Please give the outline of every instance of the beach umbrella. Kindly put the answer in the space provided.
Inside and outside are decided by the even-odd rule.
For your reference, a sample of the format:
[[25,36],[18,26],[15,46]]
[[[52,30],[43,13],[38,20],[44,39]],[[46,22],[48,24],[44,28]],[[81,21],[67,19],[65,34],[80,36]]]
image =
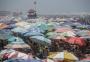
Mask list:
[[55,32],[48,32],[45,36],[48,38],[53,38],[57,36],[57,33]]
[[4,29],[5,30],[0,30],[0,38],[1,40],[5,40],[11,37],[12,36],[12,32],[10,30]]
[[30,46],[25,43],[21,38],[17,37],[13,37],[7,40],[11,42],[3,48],[30,48]]
[[16,25],[15,24],[11,24],[9,25],[8,25],[7,29],[12,29],[16,27]]
[[73,30],[69,28],[58,28],[54,31],[57,32],[65,32],[72,31],[73,33]]
[[30,32],[36,32],[42,33],[46,32],[42,29],[38,27],[31,27],[31,28],[27,30]]
[[69,52],[65,51],[63,52],[56,52],[49,56],[48,57],[48,58],[60,60],[64,61],[69,60],[73,60],[77,61],[78,59],[75,55]]
[[57,36],[50,39],[54,39],[59,40],[62,39],[67,39],[63,36]]
[[48,28],[47,24],[43,22],[37,22],[35,26],[36,26],[43,30],[47,30]]
[[16,50],[10,49],[7,49],[0,51],[0,57],[3,58],[3,57],[6,53],[9,54],[15,51]]
[[85,25],[79,25],[81,26],[76,26],[77,28],[81,29],[85,29],[89,28]]
[[76,32],[76,34],[82,36],[86,36],[90,35],[90,31],[88,30],[83,30]]
[[90,62],[90,57],[82,59],[83,60],[89,60]]
[[67,60],[77,60],[75,61],[79,60],[74,54],[66,51],[64,53],[64,59]]
[[72,44],[76,44],[81,46],[85,45],[85,42],[83,38],[77,37],[69,37],[71,38],[67,38],[65,42],[71,43]]
[[51,40],[48,39],[42,36],[33,36],[29,38],[34,42],[45,45],[50,45],[51,44]]
[[75,33],[71,31],[69,31],[61,33],[61,36],[66,36],[75,37],[77,35]]
[[9,44],[4,47],[5,48],[30,48],[30,46],[25,43],[20,43],[16,42],[18,43],[13,42]]
[[51,31],[56,28],[56,24],[54,23],[49,23],[47,24],[48,28],[47,26],[49,32],[50,31]]
[[21,27],[23,27],[29,25],[29,23],[23,21],[21,22],[16,23],[16,26]]
[[21,38],[13,36],[9,38],[8,37],[8,41],[13,42],[24,42]]
[[90,62],[90,60],[82,60],[80,61],[76,61],[79,62]]
[[64,52],[54,52],[53,54],[48,56],[48,58],[53,59],[62,60],[63,62],[64,58]]
[[38,32],[28,32],[23,35],[25,36],[44,36],[42,33]]
[[8,27],[9,26],[3,23],[0,23],[0,30],[4,29]]
[[54,62],[54,60],[47,58],[48,59],[43,59],[42,62]]
[[27,32],[28,31],[24,28],[18,27],[15,28],[10,31],[14,32],[23,34]]

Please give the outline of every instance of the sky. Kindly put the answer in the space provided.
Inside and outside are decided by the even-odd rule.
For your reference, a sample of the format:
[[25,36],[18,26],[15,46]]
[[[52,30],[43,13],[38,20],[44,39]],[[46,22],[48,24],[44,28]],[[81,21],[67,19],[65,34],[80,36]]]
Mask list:
[[[89,14],[90,10],[90,0],[36,0],[37,1],[36,7],[37,9],[37,13],[40,14],[56,14],[71,13],[79,13],[88,12]],[[6,11],[4,10],[11,11],[18,11],[27,12],[29,9],[34,8],[33,2],[36,1],[34,0],[0,0],[0,11]]]

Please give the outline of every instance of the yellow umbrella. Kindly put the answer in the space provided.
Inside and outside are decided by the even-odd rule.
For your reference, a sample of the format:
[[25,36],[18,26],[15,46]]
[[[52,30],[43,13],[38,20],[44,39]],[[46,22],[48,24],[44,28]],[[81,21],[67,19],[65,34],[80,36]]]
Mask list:
[[63,62],[64,58],[64,52],[53,52],[53,54],[49,55],[48,58],[59,60],[62,60]]
[[65,51],[63,52],[55,52],[52,54],[48,56],[48,58],[60,60],[68,62],[75,61],[79,60],[78,59],[75,55],[69,52]]
[[64,54],[64,62],[73,62],[78,61],[78,58],[72,53],[65,51]]

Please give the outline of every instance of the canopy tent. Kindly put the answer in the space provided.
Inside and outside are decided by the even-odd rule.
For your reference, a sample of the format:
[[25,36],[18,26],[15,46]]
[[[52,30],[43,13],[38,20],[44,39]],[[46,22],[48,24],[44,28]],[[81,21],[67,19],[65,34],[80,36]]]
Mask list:
[[50,45],[51,44],[51,40],[48,39],[42,36],[33,36],[29,38],[34,42],[44,45]]

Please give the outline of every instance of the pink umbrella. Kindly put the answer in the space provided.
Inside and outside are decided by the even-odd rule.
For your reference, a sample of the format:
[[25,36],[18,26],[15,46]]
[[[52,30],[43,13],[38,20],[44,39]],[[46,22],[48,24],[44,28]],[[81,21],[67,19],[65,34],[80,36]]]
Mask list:
[[72,29],[68,28],[58,28],[58,30],[57,28],[55,32],[63,32],[74,31]]

